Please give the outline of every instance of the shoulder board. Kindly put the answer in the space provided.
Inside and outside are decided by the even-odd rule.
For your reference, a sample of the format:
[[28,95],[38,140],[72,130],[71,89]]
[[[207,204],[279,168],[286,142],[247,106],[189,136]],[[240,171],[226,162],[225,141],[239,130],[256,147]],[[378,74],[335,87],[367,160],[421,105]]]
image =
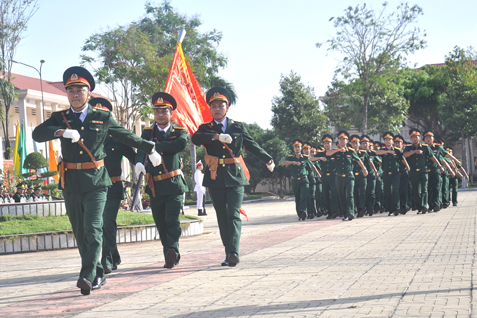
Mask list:
[[331,150],[336,150],[340,148],[336,147]]
[[308,158],[310,156],[308,155],[303,154],[304,159],[305,158]]
[[241,121],[233,120],[231,120],[231,123],[243,123]]
[[351,151],[357,152],[352,148],[348,148],[348,150],[353,150]]
[[396,147],[394,147],[394,148],[394,149],[401,150],[403,149]]
[[368,151],[366,150],[362,150],[364,149],[360,150],[360,152],[365,153]]
[[152,130],[153,127],[145,127],[147,128],[143,128],[146,130]]
[[425,143],[421,144],[423,146],[430,146],[427,144],[423,144]]
[[186,128],[180,126],[176,126],[172,128],[177,129],[181,130]]
[[106,107],[94,107],[93,105],[93,110],[101,110],[106,112],[110,112],[110,110]]

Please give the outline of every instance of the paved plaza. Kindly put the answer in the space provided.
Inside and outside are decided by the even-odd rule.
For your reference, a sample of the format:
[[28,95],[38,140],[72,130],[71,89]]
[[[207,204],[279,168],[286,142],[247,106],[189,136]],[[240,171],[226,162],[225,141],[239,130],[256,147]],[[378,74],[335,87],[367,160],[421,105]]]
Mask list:
[[243,222],[240,256],[241,263],[234,268],[219,266],[225,257],[212,207],[207,210],[209,216],[204,218],[204,235],[180,239],[181,259],[179,266],[171,270],[165,269],[160,241],[119,245],[123,263],[118,270],[107,276],[106,286],[83,297],[75,286],[80,267],[80,258],[76,249],[4,255],[0,257],[0,317],[282,317],[477,317],[476,295],[473,287],[477,282],[473,271],[476,251],[477,191],[459,192],[459,206],[424,215],[411,211],[405,216],[390,217],[385,213],[346,222],[320,219],[297,222],[293,201],[272,201],[243,204],[250,220]]

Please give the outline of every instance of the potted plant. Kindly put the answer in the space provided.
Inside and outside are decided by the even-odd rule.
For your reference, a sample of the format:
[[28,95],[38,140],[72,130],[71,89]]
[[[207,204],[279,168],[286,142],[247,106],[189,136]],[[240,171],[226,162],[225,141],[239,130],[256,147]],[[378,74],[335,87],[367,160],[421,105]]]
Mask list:
[[143,209],[147,209],[149,207],[150,203],[150,198],[148,194],[144,193],[143,195],[142,193],[142,197],[141,201]]

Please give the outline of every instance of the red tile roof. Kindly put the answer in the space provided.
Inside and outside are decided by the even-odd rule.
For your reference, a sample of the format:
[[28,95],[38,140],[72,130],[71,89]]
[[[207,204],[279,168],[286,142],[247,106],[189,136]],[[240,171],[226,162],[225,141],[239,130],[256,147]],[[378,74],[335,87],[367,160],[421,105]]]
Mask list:
[[[12,78],[13,76],[12,82],[17,90],[23,90],[30,89],[32,90],[41,91],[41,86],[39,78],[35,78],[17,74],[12,73]],[[42,80],[43,84],[43,92],[48,93],[64,96],[66,96],[66,91],[64,85],[62,81],[58,82],[53,82]],[[100,97],[107,98],[99,94],[93,92],[92,97]]]

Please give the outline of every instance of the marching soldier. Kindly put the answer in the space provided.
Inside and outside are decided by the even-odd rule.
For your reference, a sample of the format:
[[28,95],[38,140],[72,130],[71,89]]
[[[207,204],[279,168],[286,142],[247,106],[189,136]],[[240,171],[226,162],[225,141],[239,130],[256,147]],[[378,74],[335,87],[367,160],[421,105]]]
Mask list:
[[63,191],[67,213],[72,226],[82,260],[82,265],[77,284],[82,294],[88,295],[91,289],[98,289],[105,283],[104,272],[100,259],[103,232],[102,227],[102,220],[104,208],[107,198],[107,188],[112,185],[107,171],[104,167],[104,143],[106,136],[110,135],[128,145],[142,150],[150,154],[150,159],[157,165],[160,161],[160,156],[154,149],[153,143],[145,141],[138,137],[121,126],[113,119],[109,111],[97,109],[88,104],[88,100],[95,87],[93,76],[85,69],[81,67],[71,67],[64,72],[63,81],[71,107],[67,110],[58,111],[53,113],[50,118],[35,128],[33,132],[33,139],[38,142],[43,142],[60,138],[63,157],[63,161],[59,164],[60,186]]
[[374,163],[374,157],[376,156],[376,152],[374,150],[370,150],[370,143],[371,141],[368,135],[363,135],[360,137],[361,141],[360,144],[361,148],[360,152],[366,152],[369,157],[368,161],[364,163],[366,168],[368,172],[372,170],[375,173],[368,173],[366,184],[366,201],[365,205],[366,209],[366,215],[371,216],[374,214],[375,200],[376,178],[379,177],[378,171]]
[[[377,168],[378,174],[376,178],[375,197],[375,205],[374,212],[377,213],[377,212],[382,213],[385,211],[385,207],[382,176],[383,172],[382,167],[382,158],[376,154],[373,158],[373,162],[376,168]],[[381,143],[376,140],[373,144],[373,149],[375,153],[381,149]]]
[[[315,173],[316,177],[315,179],[316,183],[315,192],[315,204],[317,212],[316,213],[316,217],[320,217],[325,214],[325,209],[323,199],[323,191],[321,178],[322,176],[320,172],[320,177]],[[316,148],[317,147],[312,147],[311,151],[311,155],[310,159],[316,156],[317,152],[317,149],[324,150],[323,146],[319,146]],[[320,162],[316,161],[315,160],[314,164],[317,170],[321,170]]]
[[[124,197],[123,184],[121,180],[122,170],[121,164],[123,156],[127,158],[131,164],[135,162],[136,152],[130,147],[125,145],[108,135],[105,140],[104,147],[104,151],[107,155],[104,159],[104,165],[111,180],[112,186],[108,188],[107,199],[104,209],[103,216],[103,238],[101,262],[105,274],[109,274],[112,270],[116,270],[121,261],[120,255],[118,251],[116,242],[117,230],[117,223],[116,221],[121,201]],[[97,109],[103,110],[108,112],[112,112],[112,105],[106,98],[93,98],[88,103]]]
[[[316,181],[318,178],[318,176],[312,168],[315,163],[311,163],[307,166],[308,172],[308,179],[309,183],[308,198],[307,214],[308,214],[307,219],[313,219],[316,214],[317,214],[315,198],[316,194]],[[312,154],[311,150],[313,146],[308,142],[304,142],[302,151],[303,157],[309,160]]]
[[[458,171],[454,176],[449,178],[449,194],[451,190],[452,192],[452,202],[453,206],[457,206],[458,204],[457,194],[458,194]],[[451,154],[453,154],[453,148],[449,146],[447,146],[446,149],[447,152]]]
[[326,154],[333,157],[336,169],[336,188],[338,193],[338,197],[340,205],[340,209],[344,214],[343,221],[350,221],[354,219],[354,200],[353,195],[355,178],[353,172],[353,161],[357,161],[362,170],[365,177],[369,174],[359,157],[353,149],[346,146],[349,139],[349,133],[343,130],[338,132],[338,148],[328,151]]
[[205,159],[208,166],[205,170],[203,186],[207,187],[215,208],[222,241],[225,248],[226,259],[221,265],[234,267],[239,261],[239,248],[241,229],[240,209],[242,204],[244,190],[244,186],[249,184],[240,162],[241,158],[240,154],[243,146],[262,161],[266,163],[267,168],[272,172],[275,165],[271,156],[262,149],[251,137],[241,122],[235,121],[226,116],[230,106],[230,94],[226,89],[219,87],[214,87],[207,92],[206,99],[214,120],[199,126],[198,130],[192,137],[192,142],[196,145],[204,145],[207,152]]
[[412,187],[414,203],[418,210],[418,214],[423,214],[427,213],[428,191],[427,187],[428,185],[428,165],[430,160],[442,171],[444,170],[427,144],[420,144],[421,133],[419,129],[414,128],[409,131],[413,145],[411,146],[407,146],[404,151],[404,155],[411,169],[410,172],[410,178]]
[[[355,213],[357,209],[357,217],[363,217],[366,211],[366,198],[367,178],[370,176],[364,176],[361,168],[357,162],[353,160],[353,172],[355,176],[354,196],[355,202]],[[367,150],[360,150],[360,136],[356,135],[351,135],[350,138],[351,147],[354,149],[361,161],[365,166],[367,171],[370,171],[369,165],[370,159]]]
[[[410,170],[409,166],[404,163],[404,156],[403,160],[399,161],[399,170],[400,178],[399,187],[400,209],[400,214],[406,214],[410,209],[408,201],[409,201],[408,197],[409,189],[409,170]],[[394,143],[395,147],[404,150],[405,141],[403,136],[399,135],[394,135]]]
[[298,220],[306,220],[307,215],[309,192],[309,181],[308,177],[309,171],[309,167],[311,162],[309,158],[302,155],[302,150],[303,142],[299,139],[295,139],[293,142],[293,147],[294,155],[286,157],[282,164],[282,165],[287,166],[291,165],[292,188],[295,196],[296,212],[298,216]]
[[408,165],[403,156],[402,148],[393,147],[394,138],[394,134],[388,131],[384,133],[385,148],[377,151],[376,154],[381,156],[383,173],[383,184],[386,206],[389,211],[389,215],[397,216],[400,212],[400,198],[399,193],[401,176],[399,170],[399,165],[402,161],[404,165]]
[[328,215],[326,219],[337,218],[340,214],[338,204],[338,202],[335,177],[336,177],[336,170],[334,162],[335,158],[326,154],[326,152],[331,150],[332,148],[333,139],[331,135],[326,134],[322,137],[323,147],[318,148],[316,155],[310,160],[315,161],[319,160],[322,176],[321,175],[322,187],[322,193],[325,207]]
[[155,149],[162,155],[162,165],[154,167],[149,161],[144,167],[145,153],[138,151],[136,158],[136,174],[144,173],[147,185],[146,191],[150,198],[152,214],[160,236],[165,262],[164,268],[171,269],[180,262],[179,241],[181,230],[179,217],[183,201],[183,195],[188,189],[181,170],[181,153],[187,145],[187,134],[183,127],[171,125],[172,112],[177,108],[177,103],[172,95],[162,92],[153,94],[152,101],[155,122],[152,127],[144,129],[141,137],[146,140],[152,140],[155,144]]

